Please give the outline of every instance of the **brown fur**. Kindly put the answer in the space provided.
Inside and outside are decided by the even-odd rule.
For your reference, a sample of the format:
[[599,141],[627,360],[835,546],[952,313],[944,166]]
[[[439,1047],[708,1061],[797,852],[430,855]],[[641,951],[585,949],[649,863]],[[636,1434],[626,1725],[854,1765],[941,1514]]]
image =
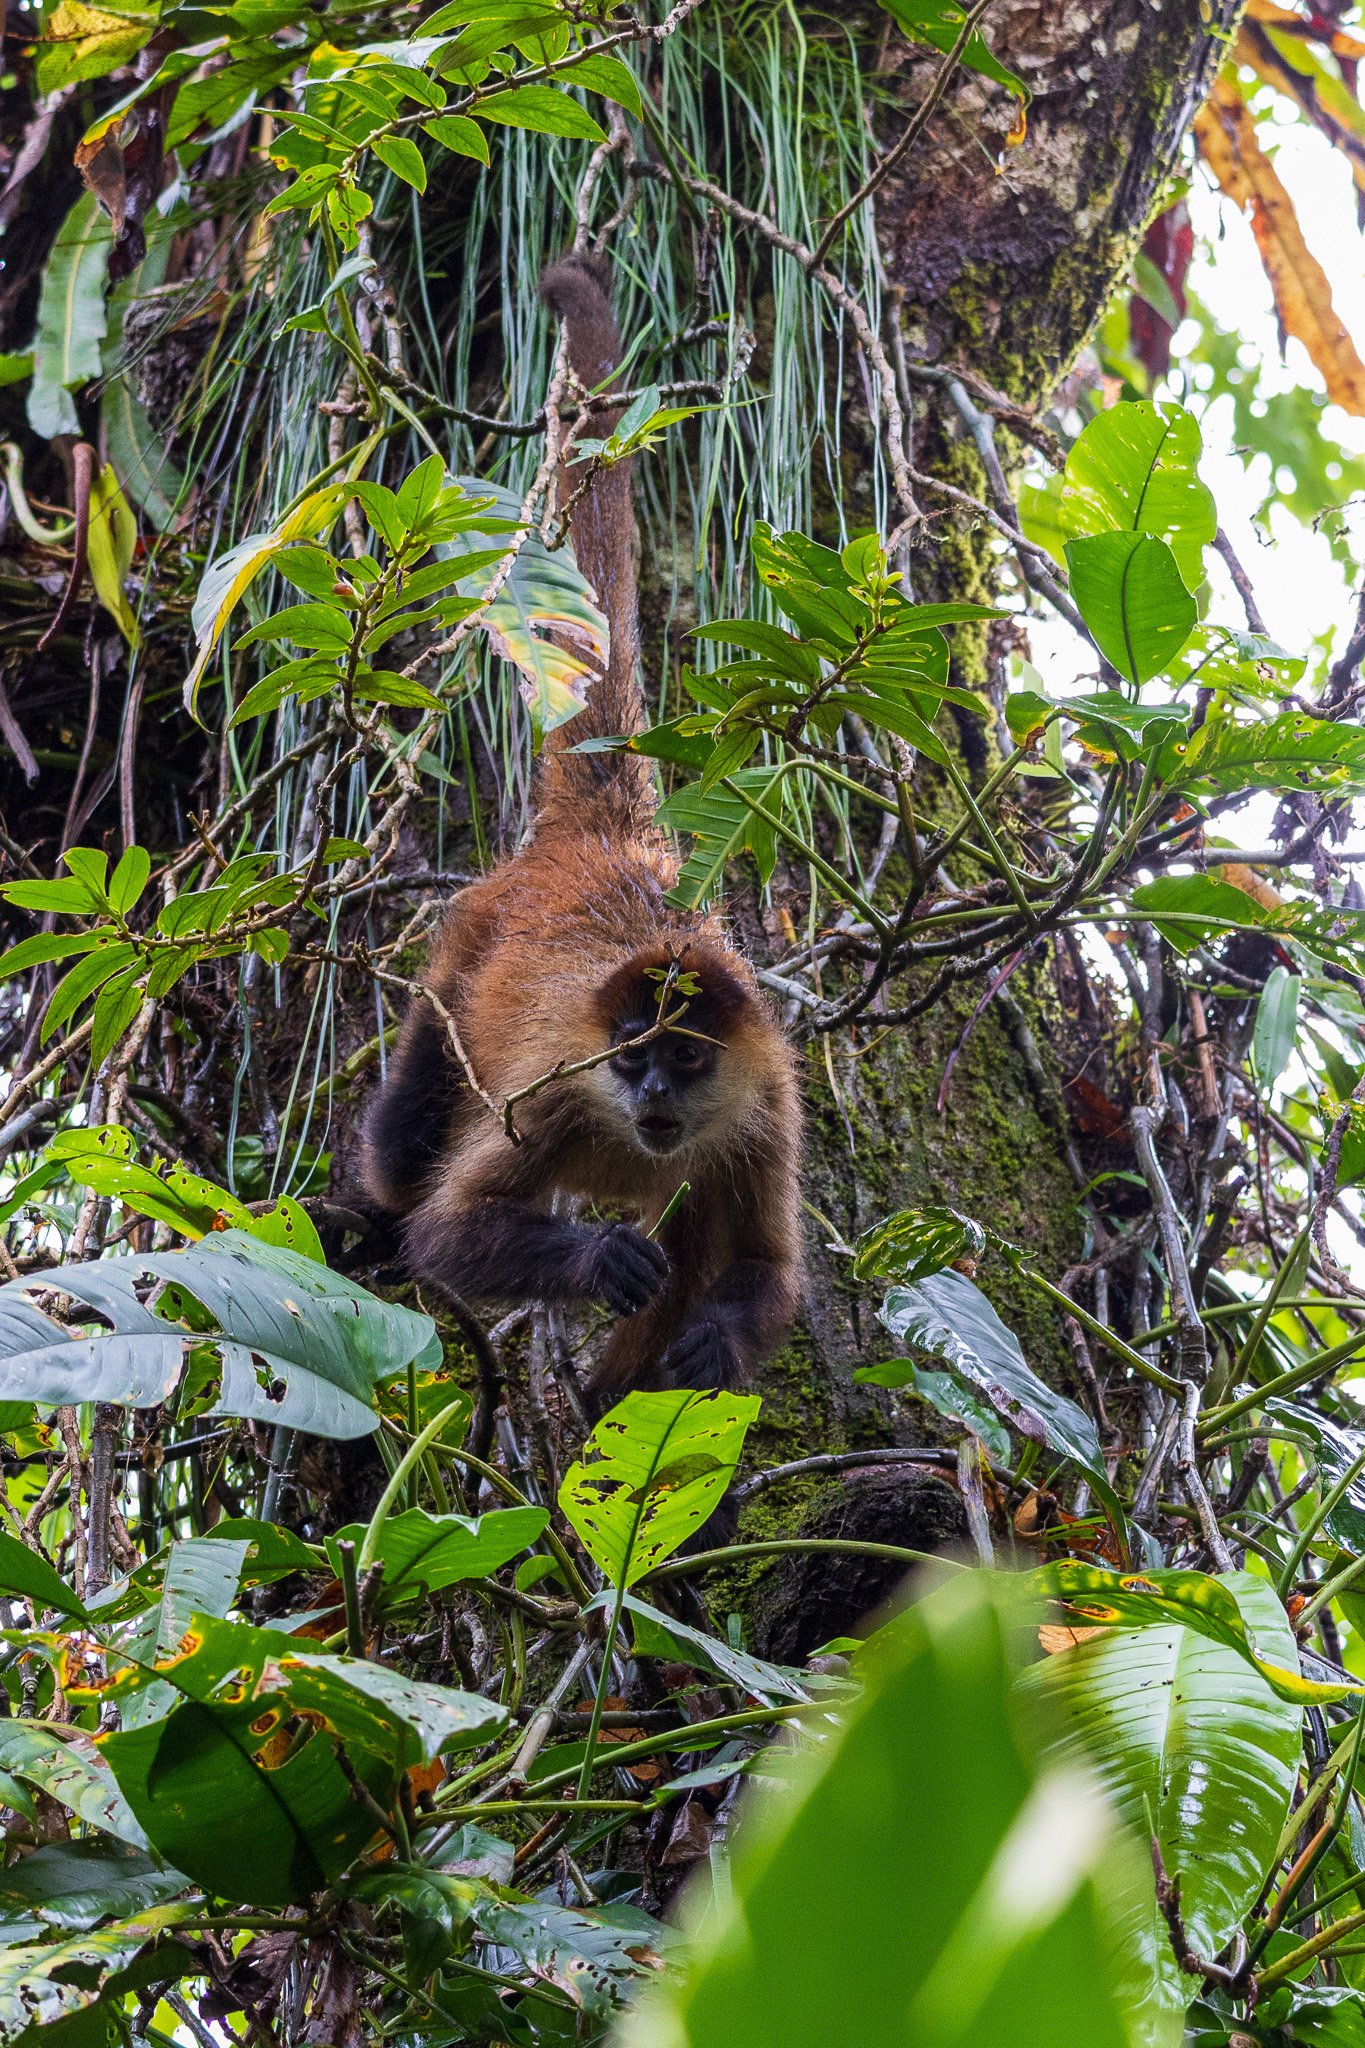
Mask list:
[[[518,1146],[461,1078],[430,1005],[413,1005],[367,1128],[366,1185],[379,1204],[403,1215],[410,1268],[470,1293],[537,1292],[538,1269],[550,1294],[594,1293],[574,1284],[575,1260],[586,1272],[606,1230],[550,1219],[556,1193],[628,1212],[648,1230],[685,1178],[691,1191],[660,1234],[670,1273],[652,1301],[616,1324],[598,1382],[609,1393],[670,1379],[663,1355],[680,1335],[707,1323],[728,1363],[700,1379],[730,1378],[779,1341],[795,1308],[800,1273],[798,1096],[792,1056],[747,964],[712,917],[675,911],[664,900],[677,866],[654,822],[647,762],[618,752],[576,757],[562,750],[584,736],[635,730],[641,722],[630,478],[619,468],[606,472],[573,510],[576,560],[594,585],[611,624],[611,657],[583,712],[541,759],[534,832],[527,846],[456,897],[434,948],[426,983],[451,1013],[482,1088],[498,1102],[554,1068],[601,1052],[626,1015],[653,1014],[658,983],[648,975],[674,961],[700,985],[684,1023],[721,1043],[711,1076],[695,1093],[696,1126],[683,1146],[660,1156],[645,1149],[622,1110],[611,1063],[549,1086],[517,1108]],[[590,267],[569,258],[546,274],[544,296],[566,320],[574,369],[589,389],[611,373],[618,342],[600,282]]]

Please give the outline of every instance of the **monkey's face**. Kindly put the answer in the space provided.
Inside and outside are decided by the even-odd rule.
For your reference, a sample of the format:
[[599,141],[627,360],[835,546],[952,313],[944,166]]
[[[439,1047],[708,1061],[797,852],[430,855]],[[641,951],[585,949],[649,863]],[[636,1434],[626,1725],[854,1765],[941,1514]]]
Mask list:
[[631,1122],[633,1136],[647,1153],[666,1157],[695,1139],[710,1118],[719,1047],[705,1038],[678,1031],[665,1031],[641,1046],[627,1043],[647,1032],[654,1018],[626,1018],[613,1029],[613,1041],[621,1047],[609,1063],[614,1096]]

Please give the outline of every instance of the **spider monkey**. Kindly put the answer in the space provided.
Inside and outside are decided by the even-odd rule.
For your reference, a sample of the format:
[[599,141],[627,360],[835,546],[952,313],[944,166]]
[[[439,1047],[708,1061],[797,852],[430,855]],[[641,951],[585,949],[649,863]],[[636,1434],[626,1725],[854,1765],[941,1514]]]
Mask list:
[[[365,1127],[365,1184],[381,1207],[400,1214],[407,1267],[468,1297],[599,1301],[617,1315],[592,1391],[606,1401],[633,1387],[721,1388],[739,1379],[786,1334],[800,1290],[799,1182],[800,1112],[793,1057],[749,967],[712,917],[669,906],[677,865],[657,825],[650,763],[625,749],[575,753],[578,742],[641,729],[636,537],[629,463],[606,465],[575,498],[572,469],[557,479],[578,563],[609,622],[609,653],[582,712],[548,737],[538,770],[530,841],[455,898],[433,948],[425,983],[447,1012],[482,1091],[497,1102],[551,1072],[621,1047],[613,1056],[555,1080],[516,1106],[517,1145],[463,1075],[443,1017],[421,997],[411,1007]],[[588,392],[607,384],[619,360],[619,337],[597,266],[575,254],[552,265],[540,280],[543,300],[565,324],[570,365]],[[634,1221],[582,1222],[553,1212],[556,1194],[627,1213]],[[610,435],[620,408],[594,415],[594,432]],[[691,1190],[650,1237],[683,1180]]]

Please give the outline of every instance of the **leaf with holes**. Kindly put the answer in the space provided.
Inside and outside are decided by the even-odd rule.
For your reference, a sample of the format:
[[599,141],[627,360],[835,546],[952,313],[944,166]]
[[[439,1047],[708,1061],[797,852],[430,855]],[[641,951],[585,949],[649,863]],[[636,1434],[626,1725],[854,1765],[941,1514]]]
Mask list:
[[[0,1398],[30,1401],[43,1408],[98,1399],[139,1408],[170,1400],[186,1380],[181,1409],[191,1396],[195,1413],[244,1416],[331,1437],[356,1437],[374,1430],[373,1387],[411,1362],[428,1360],[438,1341],[429,1318],[381,1300],[298,1253],[231,1229],[177,1251],[65,1267],[23,1277],[0,1288]],[[74,1338],[27,1299],[27,1290],[55,1288],[86,1304],[110,1327],[98,1334]],[[139,1298],[149,1280],[164,1283],[147,1302]]]
[[705,1522],[727,1489],[742,1452],[744,1436],[760,1405],[758,1397],[685,1390],[631,1393],[596,1425],[579,1458],[566,1473],[559,1492],[559,1505],[587,1550],[615,1587],[629,1586],[669,1556]]

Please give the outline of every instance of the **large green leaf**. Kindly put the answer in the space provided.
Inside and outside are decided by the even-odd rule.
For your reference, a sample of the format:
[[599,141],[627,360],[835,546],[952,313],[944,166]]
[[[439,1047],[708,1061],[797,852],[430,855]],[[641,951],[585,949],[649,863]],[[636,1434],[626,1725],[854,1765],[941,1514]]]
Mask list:
[[1212,718],[1187,738],[1169,742],[1159,758],[1158,770],[1172,787],[1206,795],[1228,795],[1254,789],[1311,791],[1327,798],[1355,794],[1365,787],[1365,726],[1315,718],[1300,712],[1285,712],[1267,721],[1237,723],[1229,718]]
[[[1017,1341],[980,1289],[964,1275],[950,1269],[926,1275],[911,1287],[893,1288],[879,1311],[881,1322],[900,1343],[945,1361],[957,1377],[981,1396],[1018,1431],[1040,1446],[1065,1455],[1087,1473],[1103,1499],[1113,1499],[1094,1425],[1078,1406],[1046,1385],[1028,1364]],[[885,1377],[892,1368],[878,1368],[880,1385],[897,1383]],[[907,1362],[905,1381],[913,1382],[913,1372]]]
[[[395,1600],[410,1597],[421,1590],[432,1591],[462,1581],[486,1577],[528,1548],[541,1535],[549,1519],[548,1511],[537,1506],[497,1510],[473,1519],[454,1514],[436,1516],[415,1508],[385,1519],[375,1558],[382,1565],[384,1595]],[[361,1546],[368,1524],[355,1523],[326,1538],[326,1550],[336,1572],[341,1572],[337,1544],[348,1539]]]
[[[298,1902],[340,1873],[376,1833],[374,1812],[356,1798],[337,1752],[342,1749],[353,1772],[382,1807],[390,1804],[402,1774],[443,1751],[485,1741],[506,1726],[506,1710],[482,1697],[404,1678],[399,1672],[357,1659],[305,1653],[289,1635],[197,1616],[179,1654],[156,1662],[154,1674],[171,1682],[184,1699],[166,1718],[100,1738],[100,1748],[153,1845],[178,1868],[220,1896],[263,1906]],[[267,1746],[294,1714],[305,1718],[305,1734],[281,1756]]]
[[[1040,1707],[1039,1738],[1058,1762],[1088,1757],[1120,1810],[1145,1837],[1154,1831],[1168,1872],[1179,1879],[1181,1912],[1195,1953],[1214,1959],[1242,1924],[1272,1865],[1300,1762],[1301,1710],[1278,1696],[1239,1651],[1183,1626],[1157,1626],[1085,1640],[1032,1668],[1020,1682],[1025,1696]],[[1166,2006],[1179,2012],[1195,1989],[1178,1971],[1150,1881],[1130,1930],[1137,1960],[1156,1958]],[[1297,1668],[1295,1640],[1270,1586],[1246,1573],[1234,1573],[1225,1581],[1283,1667]]]
[[1073,539],[1123,531],[1159,537],[1170,546],[1186,589],[1194,591],[1202,580],[1202,552],[1217,534],[1217,513],[1212,495],[1197,474],[1202,439],[1195,419],[1181,407],[1140,401],[1112,406],[1091,420],[1068,452],[1059,511],[1062,530]]
[[[914,42],[926,44],[946,55],[955,45],[968,11],[962,0],[880,0],[880,4],[891,14],[907,37]],[[1033,94],[1026,83],[995,56],[979,30],[973,30],[959,58],[963,66],[1005,87],[1027,105]]]
[[744,1436],[760,1406],[759,1397],[684,1390],[631,1393],[599,1422],[560,1486],[559,1505],[587,1550],[614,1586],[629,1586],[662,1562],[705,1522],[727,1489],[742,1452]]
[[[546,732],[574,717],[582,708],[594,673],[605,667],[610,646],[607,621],[588,582],[576,566],[569,544],[551,553],[535,531],[524,539],[507,579],[478,621],[494,652],[517,668],[523,696],[541,730]],[[518,523],[521,503],[512,489],[470,477],[449,478],[473,497],[492,500],[489,518]],[[435,553],[458,569],[460,558],[487,548],[479,533],[470,531],[438,544]],[[475,575],[453,578],[452,587],[463,596],[481,598],[491,578],[486,568]],[[574,105],[560,94],[549,94],[563,106]]]
[[683,784],[659,807],[658,820],[675,831],[693,836],[694,846],[680,870],[668,899],[688,909],[705,905],[721,888],[727,863],[747,851],[753,854],[761,881],[768,881],[776,861],[776,837],[773,827],[749,808],[738,791],[744,790],[770,813],[781,814],[783,781],[781,771],[766,767],[745,769],[726,778],[729,785],[702,790],[699,784]]
[[88,1837],[78,1840],[49,1842],[0,1871],[0,1914],[25,1912],[52,1926],[86,1928],[107,1917],[125,1918],[165,1902],[185,1887],[183,1875],[163,1867],[138,1850],[108,1838]]
[[1067,542],[1067,557],[1073,595],[1088,630],[1102,654],[1132,685],[1141,685],[1165,669],[1179,654],[1197,618],[1197,606],[1183,584],[1175,557],[1165,541],[1132,531],[1106,533]]
[[65,1726],[33,1719],[0,1719],[0,1772],[42,1791],[71,1810],[78,1819],[142,1850],[149,1844],[108,1765],[88,1734]]
[[[99,1261],[31,1275],[0,1288],[0,1398],[28,1400],[43,1408],[98,1399],[141,1408],[171,1399],[190,1364],[195,1404],[209,1414],[245,1416],[330,1437],[354,1437],[374,1430],[373,1388],[412,1361],[429,1358],[438,1341],[429,1318],[381,1300],[308,1258],[232,1229],[175,1252]],[[74,1340],[25,1298],[32,1287],[56,1288],[95,1309],[111,1326],[108,1332]],[[150,1278],[166,1284],[146,1303],[138,1298]]]
[[1365,941],[1365,913],[1306,901],[1263,902],[1214,872],[1184,875],[1166,875],[1132,890],[1129,901],[1179,952],[1188,953],[1223,932],[1249,928],[1273,932],[1321,956],[1358,972],[1360,947]]
[[[1352,1683],[1320,1684],[1301,1676],[1297,1651],[1286,1660],[1274,1646],[1284,1641],[1284,1614],[1277,1601],[1267,1610],[1259,1596],[1244,1613],[1244,1577],[1215,1578],[1196,1571],[1165,1569],[1126,1574],[1074,1560],[1062,1560],[1029,1575],[1028,1588],[1058,1603],[1066,1620],[1083,1627],[1163,1626],[1175,1621],[1244,1657],[1281,1699],[1296,1706],[1331,1703],[1365,1688]],[[1263,1633],[1262,1620],[1270,1612],[1270,1634]],[[1252,1580],[1249,1584],[1264,1589],[1265,1581]]]
[[[172,1543],[159,1594],[119,1646],[124,1653],[150,1662],[177,1650],[197,1613],[223,1619],[233,1605],[249,1544],[245,1539],[227,1540],[200,1538]],[[175,1706],[178,1696],[169,1681],[159,1680],[128,1698],[123,1708],[123,1722],[126,1727],[163,1716]]]
[[[144,1948],[167,1937],[194,1910],[188,1903],[160,1905],[94,1932],[83,1932],[41,1947],[26,1943],[0,1950],[0,2043],[28,2037],[30,2028],[44,2027],[116,1995],[119,1975]],[[164,1975],[179,1977],[190,1963],[189,1951],[176,1943],[167,1954]]]
[[82,431],[71,391],[101,374],[101,347],[106,331],[105,288],[112,237],[111,224],[90,192],[78,199],[58,231],[42,275],[34,353],[34,371],[27,402],[28,421],[34,432],[45,439]]
[[868,1656],[868,1688],[840,1728],[820,1713],[820,1740],[794,1761],[790,1784],[750,1803],[733,1861],[731,1884],[693,1914],[691,1961],[631,2012],[618,2035],[623,2048],[874,2048],[1123,2048],[1130,2038],[1118,2001],[1107,1926],[1110,1887],[1134,1882],[1101,1800],[1071,1763],[1038,1778],[1010,1723],[1005,1632],[984,1575],[965,1574],[890,1626]]
[[29,1598],[40,1613],[45,1607],[67,1616],[84,1617],[86,1612],[84,1604],[45,1557],[14,1536],[0,1530],[0,1592]]

